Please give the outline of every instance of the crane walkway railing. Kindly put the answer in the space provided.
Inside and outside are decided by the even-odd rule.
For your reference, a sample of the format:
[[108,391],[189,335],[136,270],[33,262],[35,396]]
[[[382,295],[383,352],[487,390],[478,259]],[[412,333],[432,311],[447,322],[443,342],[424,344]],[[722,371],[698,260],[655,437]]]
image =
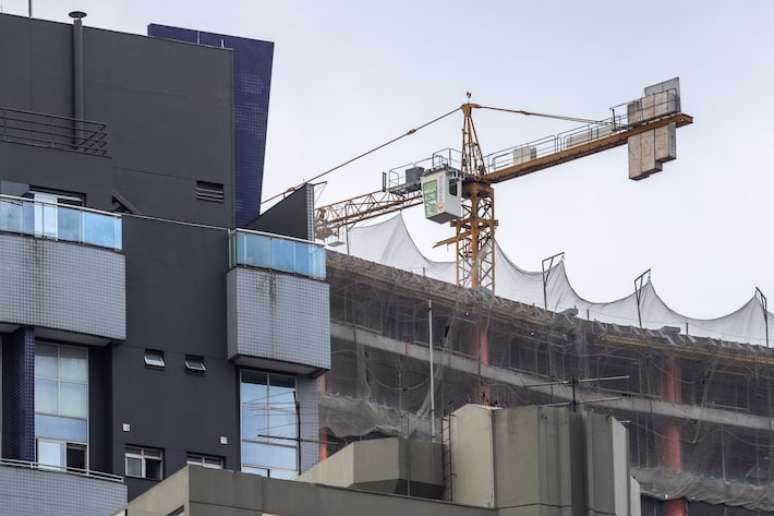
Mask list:
[[[643,110],[632,111],[631,106],[640,99],[623,103],[610,108],[611,116],[592,123],[588,123],[572,129],[542,137],[532,141],[498,150],[483,156],[486,170],[490,173],[564,151],[608,136],[614,133],[628,130],[640,124],[646,124],[653,119],[680,112],[679,94],[675,89],[666,90],[663,95],[653,96],[656,101],[647,107],[652,116],[642,116]],[[386,172],[386,186],[388,191],[402,191],[407,183],[406,170],[419,167],[429,170],[445,167],[461,169],[461,153],[455,149],[448,148],[438,151],[429,157],[393,168]]]

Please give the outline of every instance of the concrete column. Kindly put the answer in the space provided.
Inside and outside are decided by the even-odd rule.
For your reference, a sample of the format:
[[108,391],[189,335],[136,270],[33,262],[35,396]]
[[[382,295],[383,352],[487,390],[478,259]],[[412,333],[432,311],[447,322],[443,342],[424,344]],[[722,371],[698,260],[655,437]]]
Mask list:
[[[680,430],[679,423],[669,420],[664,431],[662,460],[665,467],[672,471],[677,472],[682,471],[682,451]],[[676,403],[682,403],[681,373],[679,359],[675,356],[669,356],[665,365],[663,388],[663,397],[665,401]],[[684,500],[680,498],[666,501],[664,508],[664,516],[685,516],[685,505]]]
[[[477,326],[475,336],[476,341],[475,344],[478,354],[480,365],[489,365],[488,323],[482,322]],[[488,385],[479,384],[476,389],[476,393],[475,402],[485,405],[492,405],[491,393]]]
[[16,330],[10,337],[4,340],[2,350],[2,399],[3,407],[2,416],[3,420],[2,449],[3,457],[20,460],[35,461],[34,394],[34,376],[35,344],[34,329],[30,327],[23,327]]

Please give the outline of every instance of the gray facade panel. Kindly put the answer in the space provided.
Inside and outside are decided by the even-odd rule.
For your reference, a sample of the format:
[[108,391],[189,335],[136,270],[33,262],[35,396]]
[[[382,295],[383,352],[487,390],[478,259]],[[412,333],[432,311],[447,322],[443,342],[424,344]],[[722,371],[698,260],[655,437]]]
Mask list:
[[305,471],[319,462],[319,392],[317,379],[305,377],[298,377],[297,382],[297,390],[299,407],[300,427],[300,434],[301,442],[300,446],[301,472]]
[[228,272],[228,358],[251,357],[272,361],[298,364],[318,370],[330,369],[330,326],[329,287],[326,283],[296,276],[262,270],[237,267]]
[[127,502],[127,490],[123,483],[89,478],[58,472],[52,472],[5,466],[0,466],[0,499],[3,503],[2,514],[48,516],[103,516],[111,514],[120,509]]
[[0,234],[0,322],[44,328],[109,339],[124,340],[126,336],[125,257],[112,251],[69,243],[8,234]]

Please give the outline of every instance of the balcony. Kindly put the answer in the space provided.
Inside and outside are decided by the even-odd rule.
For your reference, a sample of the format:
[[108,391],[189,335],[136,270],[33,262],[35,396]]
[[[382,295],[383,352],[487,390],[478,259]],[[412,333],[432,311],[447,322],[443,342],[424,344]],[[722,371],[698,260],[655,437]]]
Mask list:
[[38,202],[23,198],[0,196],[0,265],[0,331],[12,331],[19,326],[34,326],[37,335],[88,344],[104,344],[111,340],[124,340],[126,332],[125,287],[125,258],[122,253],[122,220],[117,215],[75,206]]
[[230,235],[230,269],[227,278],[228,338],[228,358],[243,366],[266,368],[300,374],[318,374],[330,368],[329,286],[325,281],[325,247],[312,242],[245,230],[235,230]]
[[31,462],[7,459],[0,459],[0,502],[3,514],[27,514],[59,516],[103,516],[119,510],[127,502],[127,490],[122,477],[113,475],[82,470],[56,468]]
[[319,280],[324,280],[326,276],[326,256],[324,247],[312,242],[245,230],[236,230],[230,234],[230,267],[243,266],[259,268],[303,276]]

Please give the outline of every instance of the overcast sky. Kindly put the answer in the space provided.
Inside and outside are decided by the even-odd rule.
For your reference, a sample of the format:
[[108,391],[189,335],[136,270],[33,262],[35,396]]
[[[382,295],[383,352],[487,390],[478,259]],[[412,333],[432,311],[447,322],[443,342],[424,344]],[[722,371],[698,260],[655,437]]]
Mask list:
[[[774,300],[774,232],[771,217],[774,194],[774,99],[774,1],[716,2],[701,1],[587,2],[318,1],[244,0],[199,1],[99,0],[34,0],[35,17],[66,21],[68,10],[87,10],[86,25],[142,34],[154,22],[274,41],[275,48],[264,184],[265,198],[461,104],[468,90],[479,103],[590,118],[606,117],[609,107],[640,96],[644,86],[679,75],[681,82],[683,111],[695,116],[695,124],[678,130],[678,160],[665,165],[664,172],[639,183],[628,180],[625,146],[497,186],[498,242],[515,262],[530,270],[540,269],[540,258],[565,250],[569,276],[581,295],[599,302],[631,293],[633,278],[650,266],[655,287],[669,305],[688,316],[713,317],[734,310],[751,297],[756,284]],[[428,156],[437,149],[459,145],[461,117],[452,118],[331,176],[318,202],[326,203],[380,188],[381,171]],[[481,144],[485,153],[571,128],[572,124],[493,113],[475,113]],[[449,227],[425,221],[418,207],[407,212],[411,232],[427,255],[443,257],[444,251],[431,249],[433,241],[450,236]],[[27,0],[0,0],[3,12],[26,15]]]

